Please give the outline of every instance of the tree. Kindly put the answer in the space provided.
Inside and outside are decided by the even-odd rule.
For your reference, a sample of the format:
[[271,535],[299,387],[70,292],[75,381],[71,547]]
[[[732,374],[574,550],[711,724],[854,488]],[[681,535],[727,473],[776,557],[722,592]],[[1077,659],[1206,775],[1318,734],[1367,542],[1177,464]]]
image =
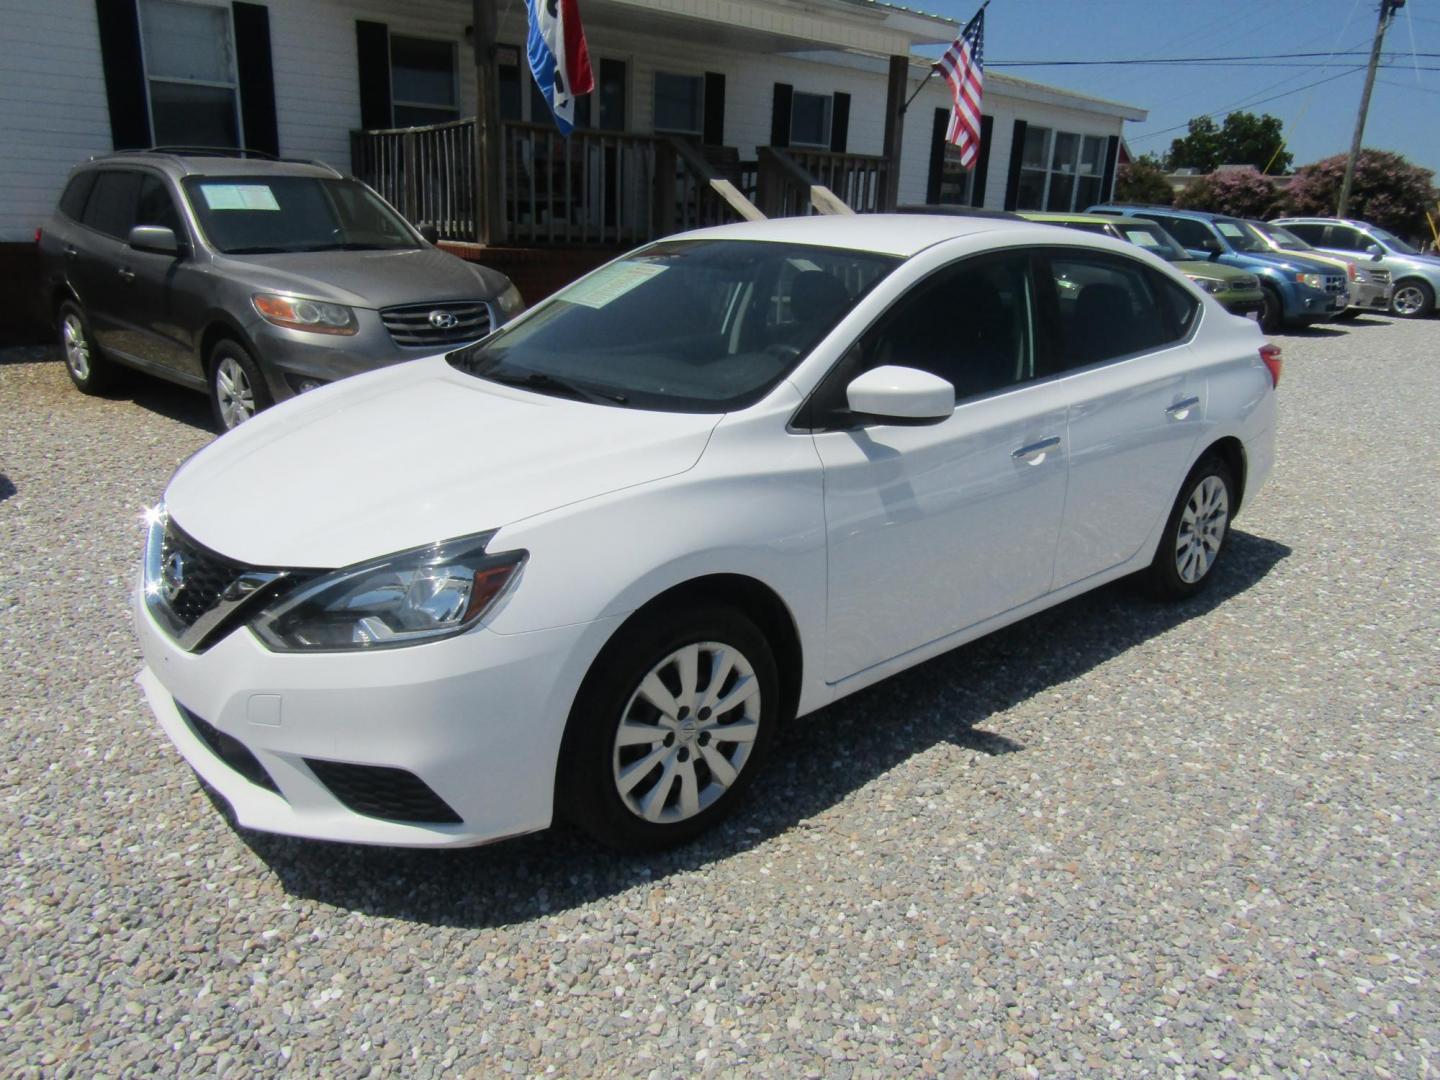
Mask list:
[[1288,172],[1293,159],[1291,154],[1283,149],[1284,139],[1281,120],[1268,114],[1260,116],[1241,111],[1226,115],[1223,126],[1218,128],[1212,118],[1203,116],[1190,119],[1186,137],[1173,140],[1166,162],[1171,170],[1188,167],[1207,174],[1224,164],[1247,164],[1272,176]]
[[1114,196],[1115,200],[1121,202],[1160,205],[1171,205],[1175,194],[1168,181],[1161,161],[1153,154],[1146,154],[1119,168],[1117,173]]
[[[1428,233],[1424,211],[1435,203],[1434,172],[1412,164],[1396,153],[1365,149],[1358,156],[1348,211],[1349,215],[1402,235],[1414,236]],[[1347,156],[1340,154],[1299,168],[1283,193],[1288,213],[1299,215],[1330,216],[1336,211]]]
[[1281,202],[1281,192],[1255,168],[1248,167],[1214,172],[1189,185],[1176,197],[1175,205],[1180,208],[1210,211],[1242,218],[1267,218],[1275,212]]

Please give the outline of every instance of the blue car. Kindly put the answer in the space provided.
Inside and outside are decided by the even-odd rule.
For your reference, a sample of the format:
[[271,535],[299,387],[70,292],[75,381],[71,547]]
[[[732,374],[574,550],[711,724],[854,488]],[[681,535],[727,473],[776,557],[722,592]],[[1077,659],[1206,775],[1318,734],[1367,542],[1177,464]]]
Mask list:
[[1297,255],[1273,251],[1250,232],[1239,219],[1219,214],[1157,206],[1109,204],[1091,207],[1087,213],[1130,216],[1155,221],[1174,237],[1195,260],[1209,260],[1256,274],[1265,300],[1260,319],[1263,332],[1274,333],[1286,327],[1299,327],[1338,317],[1348,306],[1348,281],[1333,266]]

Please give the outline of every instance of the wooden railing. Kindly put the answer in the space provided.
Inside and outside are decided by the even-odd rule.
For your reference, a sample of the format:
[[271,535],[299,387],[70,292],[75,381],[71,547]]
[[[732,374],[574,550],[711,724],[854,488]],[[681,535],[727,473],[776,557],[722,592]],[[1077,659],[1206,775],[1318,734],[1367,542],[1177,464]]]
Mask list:
[[736,180],[724,175],[699,148],[688,142],[670,139],[662,153],[662,170],[660,182],[663,188],[669,171],[666,164],[673,168],[675,189],[673,196],[664,191],[660,196],[662,203],[672,203],[676,209],[674,222],[664,221],[661,225],[674,225],[672,231],[699,228],[745,220],[763,220],[765,216],[739,186],[745,183],[745,168],[739,164],[734,171]]
[[885,157],[808,149],[790,148],[783,152],[796,164],[812,176],[816,183],[827,188],[856,213],[876,212],[894,209],[883,205],[886,178],[891,165]]
[[814,213],[831,214],[853,214],[851,207],[795,160],[788,151],[761,146],[758,150],[759,182],[759,207],[769,217],[803,216]]
[[461,120],[442,124],[400,129],[353,131],[351,135],[352,172],[382,195],[413,224],[434,224],[443,239],[472,240],[476,238],[474,120]]

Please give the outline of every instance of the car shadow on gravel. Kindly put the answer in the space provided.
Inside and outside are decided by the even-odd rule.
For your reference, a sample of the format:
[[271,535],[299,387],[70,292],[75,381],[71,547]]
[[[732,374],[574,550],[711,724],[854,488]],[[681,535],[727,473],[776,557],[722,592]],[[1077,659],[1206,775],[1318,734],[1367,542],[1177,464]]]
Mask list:
[[0,474],[0,503],[6,500],[17,493],[17,489],[12,481],[4,474]]
[[[1025,751],[1021,743],[980,726],[991,717],[1046,690],[1076,678],[1132,648],[1208,612],[1260,581],[1292,550],[1281,543],[1236,530],[1210,588],[1196,598],[1179,604],[1159,604],[1140,597],[1132,583],[1122,581],[1078,598],[936,658],[800,720],[781,733],[773,755],[745,803],[725,825],[680,848],[652,856],[622,856],[604,852],[566,826],[486,847],[452,851],[389,849],[304,841],[236,828],[237,834],[274,873],[288,893],[350,910],[433,925],[476,928],[511,924],[582,906],[634,887],[657,884],[672,874],[697,870],[795,829],[829,829],[822,815],[854,792],[915,755],[945,743],[989,757]],[[217,809],[230,816],[222,798],[210,792]]]

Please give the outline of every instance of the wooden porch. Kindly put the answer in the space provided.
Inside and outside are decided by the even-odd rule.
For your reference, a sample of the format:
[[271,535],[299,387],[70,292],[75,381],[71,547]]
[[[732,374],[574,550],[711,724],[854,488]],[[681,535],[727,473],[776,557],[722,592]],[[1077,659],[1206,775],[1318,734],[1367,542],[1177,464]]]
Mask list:
[[518,246],[633,246],[679,231],[744,220],[821,213],[873,212],[893,208],[892,163],[885,157],[807,149],[760,147],[755,161],[742,161],[734,148],[704,146],[667,136],[576,129],[567,139],[550,125],[503,121],[499,126],[498,217],[485,236],[482,208],[495,194],[486,191],[478,164],[474,118],[431,126],[351,132],[352,171],[418,226],[433,226],[443,240]]

